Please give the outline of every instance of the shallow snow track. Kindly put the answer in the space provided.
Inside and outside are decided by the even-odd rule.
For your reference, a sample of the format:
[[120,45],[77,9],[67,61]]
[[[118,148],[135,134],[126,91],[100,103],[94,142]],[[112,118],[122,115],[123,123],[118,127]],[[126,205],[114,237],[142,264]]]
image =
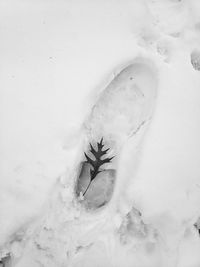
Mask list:
[[85,151],[91,155],[91,143],[97,150],[97,144],[100,139],[105,140],[104,148],[109,150],[106,156],[114,157],[112,161],[103,165],[101,171],[93,181],[83,198],[80,197],[85,191],[90,181],[90,172],[93,168],[90,164],[86,163],[86,158],[84,158],[80,168],[80,175],[78,176],[76,193],[82,200],[82,204],[91,208],[97,208],[105,204],[110,200],[115,184],[115,179],[124,179],[118,176],[117,168],[120,163],[120,154],[124,143],[128,141],[129,138],[134,136],[143,127],[148,123],[152,115],[153,108],[155,104],[157,85],[157,80],[155,68],[152,63],[141,58],[134,61],[134,62],[121,70],[105,89],[102,91],[97,103],[94,104],[91,114],[85,123],[85,132],[86,138]]

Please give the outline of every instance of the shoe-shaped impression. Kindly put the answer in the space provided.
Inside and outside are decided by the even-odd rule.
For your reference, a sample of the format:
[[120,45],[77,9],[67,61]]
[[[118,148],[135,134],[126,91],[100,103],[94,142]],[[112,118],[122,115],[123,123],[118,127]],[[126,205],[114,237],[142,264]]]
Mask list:
[[124,142],[129,138],[134,136],[142,128],[145,123],[151,119],[153,110],[155,103],[157,84],[156,73],[154,68],[151,63],[142,59],[137,59],[131,64],[122,69],[119,73],[102,92],[97,102],[93,107],[90,115],[85,123],[86,132],[88,143],[83,154],[83,160],[80,166],[80,170],[76,184],[76,193],[77,197],[85,207],[92,209],[100,208],[110,201],[114,190],[117,177],[117,167],[115,163],[118,158]]

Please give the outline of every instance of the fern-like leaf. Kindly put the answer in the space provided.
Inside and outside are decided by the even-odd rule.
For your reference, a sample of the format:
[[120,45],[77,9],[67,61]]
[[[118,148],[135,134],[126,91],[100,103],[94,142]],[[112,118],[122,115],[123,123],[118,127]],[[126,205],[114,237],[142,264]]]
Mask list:
[[90,143],[90,151],[94,157],[94,160],[89,157],[86,153],[84,153],[86,158],[86,163],[89,163],[92,167],[92,169],[90,169],[90,182],[88,186],[83,195],[86,193],[93,179],[94,180],[96,178],[97,174],[101,172],[100,168],[103,164],[108,163],[112,162],[110,161],[115,157],[113,157],[102,159],[101,160],[102,156],[106,155],[109,149],[103,150],[104,145],[103,144],[103,138],[99,141],[101,142],[97,142],[97,150],[95,150],[93,146]]

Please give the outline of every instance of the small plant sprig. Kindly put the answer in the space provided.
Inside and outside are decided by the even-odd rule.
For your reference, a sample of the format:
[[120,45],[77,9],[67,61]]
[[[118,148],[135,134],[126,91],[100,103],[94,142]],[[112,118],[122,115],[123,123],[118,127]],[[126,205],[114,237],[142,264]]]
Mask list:
[[93,180],[96,178],[97,174],[101,172],[100,168],[103,164],[108,163],[112,162],[111,161],[114,157],[107,158],[103,159],[100,158],[105,155],[106,155],[108,151],[110,148],[103,150],[104,145],[103,144],[103,136],[100,141],[101,142],[97,142],[97,152],[94,148],[90,142],[90,151],[93,155],[95,159],[94,160],[89,157],[86,153],[84,153],[87,160],[85,162],[90,164],[92,167],[92,169],[90,169],[90,181],[83,195],[84,196],[88,190]]

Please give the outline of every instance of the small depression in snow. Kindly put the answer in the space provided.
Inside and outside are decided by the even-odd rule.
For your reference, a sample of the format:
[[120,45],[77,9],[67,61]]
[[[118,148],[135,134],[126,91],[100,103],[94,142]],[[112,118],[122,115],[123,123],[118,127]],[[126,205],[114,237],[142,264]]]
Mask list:
[[200,50],[195,49],[195,50],[192,51],[191,56],[191,63],[194,69],[198,71],[200,71]]

